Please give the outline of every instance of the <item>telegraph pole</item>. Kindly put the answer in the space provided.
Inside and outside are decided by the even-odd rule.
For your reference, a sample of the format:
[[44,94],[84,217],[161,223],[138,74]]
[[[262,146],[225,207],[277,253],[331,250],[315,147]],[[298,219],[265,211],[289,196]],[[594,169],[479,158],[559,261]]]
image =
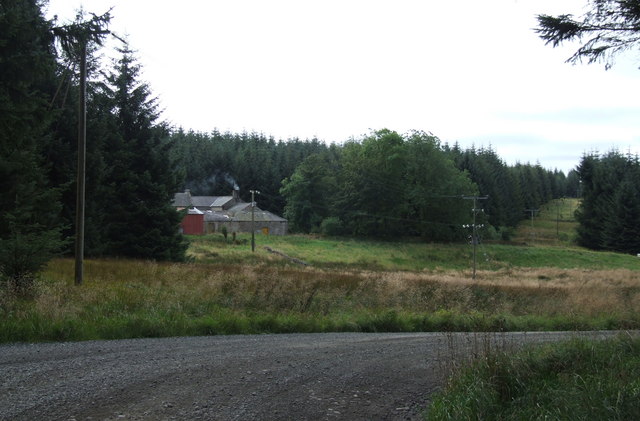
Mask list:
[[534,216],[536,212],[539,212],[539,209],[525,209],[525,212],[529,212],[531,216],[531,234],[532,240],[535,239],[534,224]]
[[251,196],[251,229],[252,233],[251,242],[251,249],[253,253],[255,250],[255,204],[256,206],[255,199],[255,194],[260,194],[260,192],[256,190],[250,190]]
[[560,204],[559,199],[556,199],[556,239],[560,237]]
[[[556,236],[559,240],[559,230],[560,210],[560,199],[556,199],[556,206],[557,210],[556,221]],[[564,211],[564,197],[562,197],[562,201],[563,209]]]
[[80,64],[80,86],[78,136],[77,182],[76,221],[75,265],[75,285],[81,285],[83,281],[84,267],[83,268],[84,252],[84,229],[85,207],[85,183],[86,161],[86,83],[87,71],[86,69],[87,41],[81,41]]
[[482,200],[487,200],[489,196],[463,196],[463,199],[468,200],[473,200],[473,210],[472,208],[473,216],[472,234],[473,256],[473,273],[472,278],[475,279],[476,277],[476,264],[477,260],[476,255],[477,255],[476,251],[478,242],[477,230],[478,226],[476,223],[476,216],[479,211],[484,211],[484,209],[477,209],[477,201]]
[[84,256],[85,200],[86,145],[86,100],[87,70],[87,46],[90,41],[103,46],[103,39],[111,32],[104,28],[110,23],[110,11],[100,16],[93,15],[93,18],[88,21],[80,22],[83,14],[81,13],[73,24],[52,28],[53,35],[61,42],[64,51],[72,58],[78,58],[80,62],[80,75],[78,119],[78,145],[77,168],[76,224],[75,253],[75,285],[81,285],[83,281],[84,270],[83,265]]

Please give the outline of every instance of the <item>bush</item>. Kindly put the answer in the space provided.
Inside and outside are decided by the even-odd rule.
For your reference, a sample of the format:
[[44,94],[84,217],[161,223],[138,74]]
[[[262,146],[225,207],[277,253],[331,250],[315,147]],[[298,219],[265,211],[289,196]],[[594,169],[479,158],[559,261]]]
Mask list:
[[491,225],[487,225],[482,232],[482,238],[485,240],[490,240],[488,241],[496,240],[500,237],[496,229]]
[[500,227],[501,240],[506,241],[510,241],[514,235],[516,233],[515,232],[514,228],[510,227],[502,226],[504,227]]
[[323,220],[320,226],[320,231],[323,235],[332,236],[337,236],[343,233],[343,226],[342,222],[339,218],[335,217],[328,217]]

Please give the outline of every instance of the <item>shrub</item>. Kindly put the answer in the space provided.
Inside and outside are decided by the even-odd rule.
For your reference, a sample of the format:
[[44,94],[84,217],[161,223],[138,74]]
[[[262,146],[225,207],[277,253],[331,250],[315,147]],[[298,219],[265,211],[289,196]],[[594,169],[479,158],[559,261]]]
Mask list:
[[343,226],[342,222],[339,218],[335,217],[328,217],[323,220],[320,226],[320,231],[323,235],[332,236],[337,236],[343,233]]
[[501,239],[504,241],[510,241],[514,235],[516,233],[515,232],[514,228],[510,227],[502,226],[504,227],[500,227],[500,231]]

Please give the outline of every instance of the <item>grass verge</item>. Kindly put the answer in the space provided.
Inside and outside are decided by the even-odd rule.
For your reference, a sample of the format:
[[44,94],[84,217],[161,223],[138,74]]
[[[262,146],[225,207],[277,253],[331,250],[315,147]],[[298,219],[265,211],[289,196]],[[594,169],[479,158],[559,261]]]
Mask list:
[[428,421],[460,420],[634,420],[640,417],[640,339],[627,336],[608,340],[575,339],[565,343],[550,345],[519,352],[514,355],[495,353],[479,359],[469,367],[465,368],[453,379],[444,392],[436,396],[426,416]]

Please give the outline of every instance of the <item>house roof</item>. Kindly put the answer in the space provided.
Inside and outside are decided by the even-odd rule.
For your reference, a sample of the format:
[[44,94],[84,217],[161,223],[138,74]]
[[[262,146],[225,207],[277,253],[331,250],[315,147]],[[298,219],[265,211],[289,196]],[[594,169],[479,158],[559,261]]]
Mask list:
[[191,205],[197,207],[211,207],[213,202],[215,201],[217,197],[215,196],[191,196]]
[[215,197],[215,200],[211,203],[211,207],[222,207],[230,201],[231,201],[235,198],[232,196],[218,196],[220,197]]
[[[268,211],[256,210],[253,217],[256,222],[286,222],[287,220],[272,213]],[[239,222],[246,222],[252,220],[252,211],[243,211],[237,213],[233,216],[233,220]]]
[[[238,203],[228,209],[228,212],[232,214],[233,215],[239,212],[245,211],[246,209],[251,207],[251,203],[241,202],[243,203]],[[260,210],[256,206],[256,211]]]
[[177,193],[174,195],[173,204],[174,207],[180,207],[184,208],[192,206],[191,205],[191,196],[189,192],[185,192],[183,193]]
[[[180,208],[189,208],[188,214],[204,214],[205,221],[217,222],[228,221],[246,222],[252,220],[251,211],[251,203],[243,202],[236,203],[237,198],[233,196],[192,196],[188,190],[185,193],[174,193],[173,206]],[[256,206],[254,210],[254,220],[257,222],[286,222],[286,219],[267,211],[263,211]],[[222,208],[217,210],[211,210],[211,208]],[[225,206],[233,205],[226,210]]]
[[204,220],[210,222],[229,221],[231,220],[230,216],[226,214],[219,212],[211,211],[207,211],[204,216]]
[[187,191],[182,193],[175,193],[172,204],[175,207],[187,208],[188,207],[208,208],[215,207],[223,207],[231,202],[235,200],[234,196],[193,196]]

